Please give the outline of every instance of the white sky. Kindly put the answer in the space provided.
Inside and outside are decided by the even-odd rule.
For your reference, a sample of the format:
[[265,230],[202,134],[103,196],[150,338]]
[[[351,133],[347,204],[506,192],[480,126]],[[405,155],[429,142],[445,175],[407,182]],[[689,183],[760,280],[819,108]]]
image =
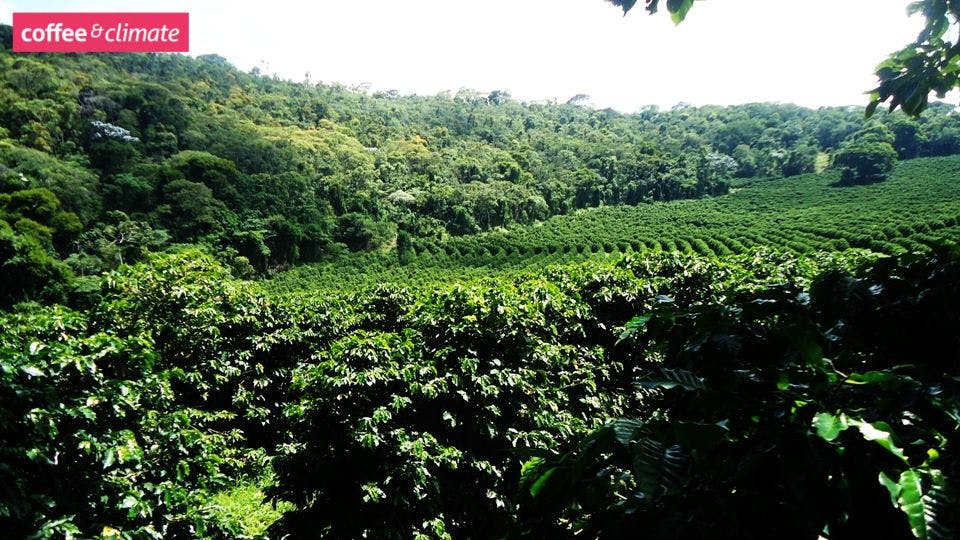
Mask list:
[[704,0],[697,3],[685,22],[675,28],[665,11],[651,18],[639,5],[628,16],[602,0],[273,0],[266,2],[215,0],[0,0],[0,22],[9,23],[13,11],[188,11],[191,15],[191,54],[218,53],[245,71],[258,65],[264,72],[299,81],[309,72],[314,82],[371,83],[371,88],[429,95],[465,87],[481,90],[507,89],[515,98],[525,100],[556,99],[561,102],[578,93],[591,95],[593,105],[631,112],[648,103],[668,107],[682,101],[694,104],[732,104],[760,101],[791,102],[807,106],[866,104],[864,92],[874,87],[873,69],[887,54],[914,40],[923,20],[906,16],[907,0]]

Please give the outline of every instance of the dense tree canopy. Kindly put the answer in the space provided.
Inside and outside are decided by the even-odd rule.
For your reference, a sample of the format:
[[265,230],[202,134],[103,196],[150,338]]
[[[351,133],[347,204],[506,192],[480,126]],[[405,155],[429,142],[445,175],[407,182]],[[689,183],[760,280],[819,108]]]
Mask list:
[[893,169],[897,154],[889,143],[873,141],[856,141],[841,148],[835,155],[833,161],[834,166],[841,170],[841,181],[847,184],[872,182],[883,180]]

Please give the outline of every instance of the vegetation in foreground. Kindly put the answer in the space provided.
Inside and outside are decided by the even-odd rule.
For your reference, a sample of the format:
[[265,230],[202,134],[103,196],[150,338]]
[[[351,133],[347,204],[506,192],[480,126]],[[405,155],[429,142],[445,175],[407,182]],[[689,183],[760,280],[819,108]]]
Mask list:
[[[216,260],[195,250],[152,257],[103,276],[83,312],[59,306],[25,306],[2,317],[3,520],[6,530],[26,536],[216,537],[254,535],[282,512],[270,535],[399,538],[447,538],[558,534],[582,531],[613,538],[640,527],[656,538],[777,535],[811,539],[827,529],[832,539],[858,537],[864,531],[883,531],[885,537],[949,535],[956,474],[958,318],[960,256],[949,251],[889,258],[857,252],[802,257],[770,250],[720,259],[670,253],[635,254],[605,265],[556,268],[543,276],[437,289],[415,296],[401,287],[383,287],[338,298],[283,298],[264,293],[253,283],[237,281]],[[262,485],[280,505],[275,513],[257,494]],[[250,507],[239,513],[229,501]]]
[[[960,152],[959,117],[947,107],[931,107],[917,119],[886,113],[864,123],[857,108],[810,110],[785,105],[651,109],[633,115],[591,110],[578,95],[565,104],[517,104],[503,91],[423,98],[361,92],[240,73],[214,55],[195,60],[165,55],[13,57],[8,26],[0,29],[0,310],[0,524],[9,536],[34,538],[303,537],[350,538],[570,537],[739,538],[954,538],[957,534],[958,349],[960,253],[940,243],[956,235],[955,159],[904,162],[888,181],[896,160]],[[928,19],[918,41],[880,66],[867,117],[882,100],[915,114],[927,107],[927,96],[956,86],[956,48],[942,39],[958,12],[951,0],[923,0],[912,5]],[[318,295],[277,295],[240,279],[311,261],[383,261],[380,271],[495,268],[498,275],[473,284],[407,287],[417,272],[397,276],[391,285],[363,289],[368,268],[338,294],[321,281]],[[555,257],[603,259],[526,274],[508,272]],[[664,4],[679,22],[694,4],[684,0]],[[837,172],[791,180],[760,180],[801,175],[829,165]],[[304,273],[271,283],[272,289],[318,276]],[[637,2],[613,0],[627,11]]]

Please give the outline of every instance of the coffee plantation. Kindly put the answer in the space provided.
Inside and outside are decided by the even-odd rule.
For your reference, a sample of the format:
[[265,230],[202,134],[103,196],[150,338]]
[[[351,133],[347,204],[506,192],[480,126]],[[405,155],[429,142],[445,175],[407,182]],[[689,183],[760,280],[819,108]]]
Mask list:
[[[781,538],[802,540],[879,538],[935,540],[960,537],[960,182],[960,114],[947,104],[927,104],[890,66],[910,75],[919,61],[911,48],[887,61],[872,106],[808,108],[784,104],[650,108],[632,114],[590,108],[579,95],[564,103],[524,103],[499,90],[416,97],[242,72],[217,55],[13,54],[11,26],[0,25],[0,534],[15,539],[301,539],[653,538],[667,540]],[[686,0],[662,3],[678,22],[695,4]],[[874,111],[885,98],[916,115]],[[946,2],[923,0],[931,21]],[[636,1],[614,1],[628,12]]]

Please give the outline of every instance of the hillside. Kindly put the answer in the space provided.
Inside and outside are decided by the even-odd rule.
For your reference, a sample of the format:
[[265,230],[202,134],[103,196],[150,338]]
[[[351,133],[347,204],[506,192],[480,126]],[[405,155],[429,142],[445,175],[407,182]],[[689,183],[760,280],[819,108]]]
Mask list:
[[[337,84],[283,81],[263,74],[240,72],[218,56],[144,55],[15,55],[9,52],[10,27],[0,30],[0,191],[16,200],[2,203],[0,233],[17,262],[8,271],[28,277],[0,287],[0,306],[30,299],[65,299],[76,276],[94,276],[178,243],[204,245],[243,277],[266,276],[304,263],[342,261],[345,252],[399,251],[403,256],[442,248],[465,255],[479,251],[470,235],[531,225],[588,208],[607,206],[645,206],[656,202],[719,196],[754,179],[807,174],[835,159],[845,171],[843,157],[867,148],[888,160],[960,153],[960,116],[944,105],[931,106],[920,118],[884,113],[867,122],[859,107],[812,110],[785,104],[754,104],[731,107],[678,107],[664,112],[651,107],[634,114],[589,108],[580,95],[565,103],[519,103],[502,90],[459,92],[426,97],[350,89]],[[603,240],[653,244],[651,238],[620,238],[604,233]],[[506,253],[532,248],[503,239]],[[567,249],[563,242],[546,239],[545,249]],[[46,208],[42,214],[22,210],[35,204]],[[501,242],[496,233],[479,242]],[[623,248],[618,245],[604,245],[604,252]]]
[[960,157],[914,159],[900,163],[887,181],[868,185],[840,186],[836,172],[752,181],[723,196],[708,199],[589,209],[549,219],[542,224],[415,246],[416,255],[402,266],[395,253],[346,254],[331,262],[300,267],[273,278],[267,285],[271,290],[352,290],[388,282],[400,285],[450,283],[499,275],[541,271],[547,265],[576,263],[594,259],[616,259],[619,254],[652,251],[676,251],[707,256],[742,254],[763,246],[798,253],[858,248],[888,254],[928,250],[939,243],[960,240]]

